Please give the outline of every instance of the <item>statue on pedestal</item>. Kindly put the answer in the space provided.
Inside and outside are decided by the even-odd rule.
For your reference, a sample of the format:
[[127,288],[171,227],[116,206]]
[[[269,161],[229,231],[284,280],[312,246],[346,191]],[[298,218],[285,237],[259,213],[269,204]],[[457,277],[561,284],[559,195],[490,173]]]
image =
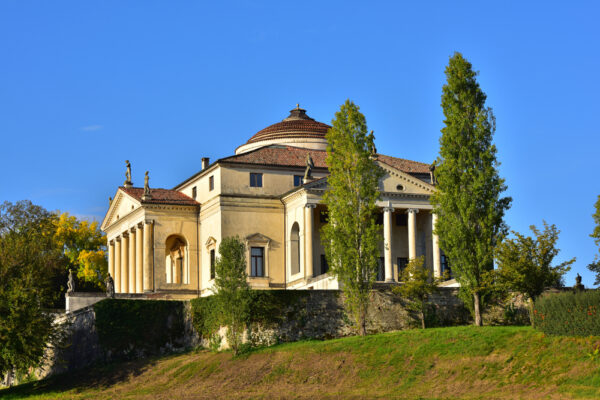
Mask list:
[[151,199],[151,196],[149,184],[149,171],[146,171],[145,173],[144,184],[144,193],[142,197],[142,200],[147,200]]
[[576,284],[574,286],[574,290],[577,291],[582,291],[586,288],[585,287],[582,283],[581,284],[582,278],[578,273],[575,279],[576,280]]
[[71,293],[75,292],[75,283],[71,268],[70,270],[69,268],[69,272],[67,286],[67,293]]
[[130,160],[126,160],[126,174],[125,172],[126,179],[124,183],[124,186],[127,187],[132,187],[133,185],[131,175],[131,165],[129,161]]
[[106,289],[106,293],[107,297],[112,298],[114,298],[115,294],[114,285],[114,281],[110,274],[109,272],[105,281]]

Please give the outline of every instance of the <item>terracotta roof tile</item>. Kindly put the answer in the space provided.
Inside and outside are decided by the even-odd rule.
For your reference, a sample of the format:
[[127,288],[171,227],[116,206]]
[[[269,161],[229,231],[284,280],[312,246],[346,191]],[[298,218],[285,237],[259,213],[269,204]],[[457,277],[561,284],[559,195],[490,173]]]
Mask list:
[[308,120],[297,120],[283,121],[269,126],[263,129],[250,138],[247,143],[251,143],[266,140],[285,138],[294,138],[298,137],[305,138],[325,138],[327,131],[330,127],[329,125],[316,121],[306,119]]
[[[235,163],[280,166],[305,167],[307,154],[310,153],[316,168],[327,168],[326,159],[326,151],[320,150],[316,150],[287,146],[274,145],[272,146],[267,146],[245,153],[221,159],[219,161]],[[411,173],[429,173],[429,166],[424,163],[378,154],[376,158],[380,161],[404,172]]]
[[[151,200],[143,201],[144,203],[157,204],[187,205],[199,205],[199,203],[190,197],[178,191],[158,188],[150,188]],[[144,188],[131,187],[131,188],[120,187],[120,190],[133,197],[140,202],[144,193]]]

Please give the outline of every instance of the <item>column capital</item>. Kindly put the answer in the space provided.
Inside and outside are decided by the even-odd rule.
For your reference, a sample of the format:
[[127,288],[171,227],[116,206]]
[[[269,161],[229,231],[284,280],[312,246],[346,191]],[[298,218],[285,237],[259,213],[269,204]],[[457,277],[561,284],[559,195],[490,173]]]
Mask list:
[[139,229],[143,229],[144,223],[145,222],[138,222],[140,223],[136,224],[137,228]]
[[147,225],[149,225],[154,224],[154,220],[152,219],[148,219],[143,222]]
[[304,205],[306,206],[304,207],[309,208],[316,208],[317,204],[313,203],[308,203]]
[[419,211],[419,209],[415,208],[409,208],[411,209],[407,209],[406,212],[407,213],[412,213],[417,214]]
[[128,231],[124,231],[126,232],[123,232],[121,236],[124,238],[128,238],[129,236],[129,235]]
[[114,246],[115,242],[116,239],[113,239],[108,242],[110,244],[108,245]]
[[386,206],[387,207],[383,207],[383,211],[386,212],[393,212],[396,210],[392,207]]
[[130,228],[129,232],[134,233],[135,233],[136,229],[136,226],[134,226]]
[[116,242],[120,242],[121,240],[121,236],[118,236],[114,238],[115,243]]

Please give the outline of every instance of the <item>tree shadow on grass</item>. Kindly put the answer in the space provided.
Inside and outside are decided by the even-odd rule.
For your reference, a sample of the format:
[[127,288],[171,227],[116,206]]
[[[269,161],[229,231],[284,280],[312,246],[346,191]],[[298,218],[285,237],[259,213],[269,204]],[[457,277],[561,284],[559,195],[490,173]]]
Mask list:
[[[123,382],[133,377],[139,376],[157,363],[159,357],[148,358],[126,361],[117,361],[104,364],[98,364],[83,368],[77,371],[59,374],[42,380],[31,382],[0,390],[0,398],[5,399],[25,398],[31,396],[36,396],[55,393],[57,394],[73,390],[77,393],[89,389],[101,390],[109,388],[116,384]],[[159,359],[164,360],[178,355],[177,353],[169,356],[164,356]]]

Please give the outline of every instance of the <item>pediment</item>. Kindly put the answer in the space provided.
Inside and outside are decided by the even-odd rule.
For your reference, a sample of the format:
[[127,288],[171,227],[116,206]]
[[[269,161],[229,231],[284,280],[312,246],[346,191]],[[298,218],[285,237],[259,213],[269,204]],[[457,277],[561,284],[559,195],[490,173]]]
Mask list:
[[431,195],[435,190],[434,186],[415,177],[405,172],[399,170],[384,163],[378,162],[379,166],[383,169],[384,175],[380,180],[379,185],[379,189],[383,194],[384,192],[391,193],[420,194]]
[[268,243],[272,240],[270,238],[260,233],[256,233],[246,236],[246,242],[259,243]]
[[214,237],[210,236],[205,243],[205,245],[208,249],[209,248],[216,245],[217,241]]
[[137,200],[120,189],[118,189],[114,199],[111,202],[102,224],[101,229],[105,231],[110,226],[128,215],[140,207],[141,207],[141,203]]

